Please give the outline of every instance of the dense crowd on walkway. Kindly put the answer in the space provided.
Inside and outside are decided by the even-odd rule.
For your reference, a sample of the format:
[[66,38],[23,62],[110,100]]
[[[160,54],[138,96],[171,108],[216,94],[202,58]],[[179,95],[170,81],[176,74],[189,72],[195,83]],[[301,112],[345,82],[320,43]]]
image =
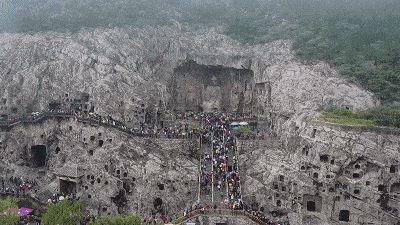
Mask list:
[[[203,144],[210,146],[210,152],[205,154],[202,161],[201,172],[201,189],[205,192],[210,192],[212,184],[217,191],[217,192],[221,197],[221,202],[219,202],[219,207],[222,206],[229,209],[242,209],[243,206],[241,198],[240,185],[240,178],[238,174],[237,160],[235,154],[236,149],[234,136],[229,125],[230,117],[223,114],[218,115],[214,114],[203,114],[202,129],[202,140]],[[209,167],[211,167],[211,172],[210,174]]]

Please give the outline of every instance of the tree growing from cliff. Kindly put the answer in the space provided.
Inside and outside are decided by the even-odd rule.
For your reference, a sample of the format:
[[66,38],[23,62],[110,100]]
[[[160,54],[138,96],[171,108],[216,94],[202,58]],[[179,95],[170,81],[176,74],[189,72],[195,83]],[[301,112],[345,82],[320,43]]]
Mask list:
[[91,225],[116,225],[114,224],[123,225],[139,225],[141,224],[141,220],[137,216],[130,214],[126,215],[108,216],[107,216],[93,220],[88,224]]
[[42,224],[45,225],[53,225],[57,224],[68,225],[74,225],[78,223],[82,220],[84,216],[82,212],[82,202],[78,201],[73,203],[71,203],[67,201],[62,201],[62,202],[55,204],[50,205],[48,208],[47,212],[43,215],[42,220]]

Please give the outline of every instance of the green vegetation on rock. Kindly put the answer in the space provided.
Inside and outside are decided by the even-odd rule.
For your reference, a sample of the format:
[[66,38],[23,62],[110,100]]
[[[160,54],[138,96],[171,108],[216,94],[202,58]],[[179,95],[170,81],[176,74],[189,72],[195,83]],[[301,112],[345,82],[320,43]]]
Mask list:
[[18,200],[14,198],[9,197],[2,199],[0,197],[0,224],[15,225],[17,225],[19,222],[19,218],[17,214],[16,214],[18,211]]
[[57,224],[68,225],[74,225],[78,223],[82,220],[84,216],[82,212],[82,202],[80,201],[76,201],[78,202],[71,203],[68,201],[63,201],[56,204],[50,204],[45,214],[43,215],[42,220],[42,224],[45,225],[53,225]]
[[327,122],[341,124],[353,125],[376,126],[381,126],[396,127],[400,128],[400,107],[390,106],[392,107],[382,107],[371,109],[365,112],[356,113],[351,111],[352,110],[344,109],[333,108],[326,112],[322,115],[322,119]]

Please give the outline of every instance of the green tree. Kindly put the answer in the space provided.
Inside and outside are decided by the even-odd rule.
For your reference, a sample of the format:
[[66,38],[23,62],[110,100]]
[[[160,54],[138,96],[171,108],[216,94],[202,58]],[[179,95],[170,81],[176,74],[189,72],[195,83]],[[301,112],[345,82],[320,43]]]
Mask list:
[[137,216],[130,214],[126,215],[121,215],[111,216],[107,216],[90,221],[89,225],[139,225],[141,224],[141,220]]
[[[18,208],[18,199],[8,197],[4,199],[0,199],[0,224],[15,225],[17,225],[19,222],[19,218],[17,214],[16,215]],[[10,211],[12,210],[16,211],[13,213]],[[5,215],[1,215],[4,213],[5,213]]]
[[84,216],[82,212],[82,203],[79,201],[72,203],[71,203],[67,201],[62,201],[62,202],[55,204],[50,205],[45,213],[42,218],[42,224],[45,225],[74,225],[81,221],[82,220]]

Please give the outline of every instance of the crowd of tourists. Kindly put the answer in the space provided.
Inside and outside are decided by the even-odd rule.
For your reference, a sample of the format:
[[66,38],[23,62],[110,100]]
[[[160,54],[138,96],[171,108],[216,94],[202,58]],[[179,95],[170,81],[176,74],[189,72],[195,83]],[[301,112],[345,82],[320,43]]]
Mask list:
[[0,192],[4,194],[17,195],[21,195],[19,194],[25,195],[27,191],[34,187],[38,185],[37,181],[34,179],[20,177],[16,177],[12,176],[7,179],[2,177],[0,183],[1,181],[1,186]]
[[229,119],[230,117],[223,114],[203,114],[202,129],[202,143],[210,147],[211,152],[205,154],[202,161],[201,172],[201,189],[205,192],[209,193],[211,189],[215,188],[221,197],[220,207],[223,207],[236,210],[237,209],[242,209],[243,206],[241,198],[240,185],[240,178],[237,169],[237,162],[235,154],[235,140],[232,131],[230,130]]
[[54,204],[58,203],[62,201],[67,201],[71,202],[71,203],[79,200],[80,198],[74,193],[70,194],[63,193],[59,194],[53,194],[47,201],[48,204]]

